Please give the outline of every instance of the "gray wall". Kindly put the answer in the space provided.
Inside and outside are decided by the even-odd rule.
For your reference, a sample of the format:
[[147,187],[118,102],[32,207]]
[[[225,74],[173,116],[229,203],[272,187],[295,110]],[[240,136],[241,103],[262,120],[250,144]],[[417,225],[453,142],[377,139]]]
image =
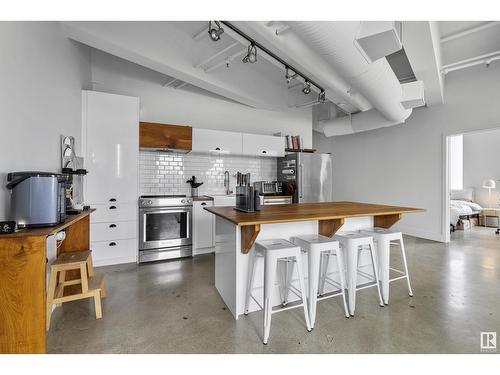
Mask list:
[[331,138],[331,146],[334,163],[334,200],[350,200],[420,207],[426,209],[425,213],[406,215],[396,226],[406,233],[435,240],[446,240],[442,224],[444,212],[444,195],[443,190],[444,160],[443,141],[444,135],[455,134],[477,129],[500,127],[500,64],[496,63],[487,68],[481,66],[451,73],[446,76],[445,89],[445,104],[426,108],[416,109],[405,124],[352,135]]
[[499,207],[500,189],[500,154],[500,129],[498,130],[464,135],[463,139],[464,149],[464,158],[463,177],[464,187],[475,187],[475,200],[484,207],[489,207],[488,189],[482,188],[482,184],[485,179],[494,179],[497,185],[497,189],[492,189],[492,206]]
[[77,139],[77,149],[80,145],[81,123],[81,89],[90,87],[90,69],[89,50],[67,39],[63,34],[59,22],[0,22],[0,44],[1,48],[0,69],[1,84],[0,97],[0,220],[8,218],[9,202],[9,193],[4,187],[6,183],[6,174],[11,171],[32,170],[60,171],[60,148],[59,143],[61,134],[74,135]]

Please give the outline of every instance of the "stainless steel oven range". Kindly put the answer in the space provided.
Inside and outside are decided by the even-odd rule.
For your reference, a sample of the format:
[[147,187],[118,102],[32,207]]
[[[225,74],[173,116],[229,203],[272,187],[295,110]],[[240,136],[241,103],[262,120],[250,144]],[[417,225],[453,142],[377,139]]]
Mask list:
[[140,197],[139,202],[139,263],[184,257],[192,256],[192,199],[182,195],[145,195]]

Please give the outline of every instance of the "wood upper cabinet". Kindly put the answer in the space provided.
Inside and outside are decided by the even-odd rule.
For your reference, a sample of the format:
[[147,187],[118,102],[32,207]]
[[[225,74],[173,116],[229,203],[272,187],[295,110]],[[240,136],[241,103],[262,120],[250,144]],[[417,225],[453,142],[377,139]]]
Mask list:
[[188,126],[175,125],[145,122],[140,122],[139,127],[139,142],[140,148],[166,149],[190,151],[192,150],[192,128]]

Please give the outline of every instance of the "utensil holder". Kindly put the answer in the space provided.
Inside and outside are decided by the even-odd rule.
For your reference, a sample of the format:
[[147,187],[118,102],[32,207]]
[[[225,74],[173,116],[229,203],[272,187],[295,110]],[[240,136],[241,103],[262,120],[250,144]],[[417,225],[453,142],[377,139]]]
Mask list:
[[191,188],[191,196],[194,197],[198,197],[198,188]]

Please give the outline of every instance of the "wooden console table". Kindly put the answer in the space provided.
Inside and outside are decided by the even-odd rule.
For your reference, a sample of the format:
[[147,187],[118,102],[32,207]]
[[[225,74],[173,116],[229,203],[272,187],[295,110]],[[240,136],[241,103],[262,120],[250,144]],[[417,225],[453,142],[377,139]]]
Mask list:
[[11,234],[0,235],[0,354],[13,353],[46,353],[46,278],[47,238],[61,231],[66,231],[66,238],[57,250],[57,254],[65,252],[90,250],[90,214],[95,210],[89,210],[75,215],[69,215],[64,222],[56,226],[43,228],[23,229]]

